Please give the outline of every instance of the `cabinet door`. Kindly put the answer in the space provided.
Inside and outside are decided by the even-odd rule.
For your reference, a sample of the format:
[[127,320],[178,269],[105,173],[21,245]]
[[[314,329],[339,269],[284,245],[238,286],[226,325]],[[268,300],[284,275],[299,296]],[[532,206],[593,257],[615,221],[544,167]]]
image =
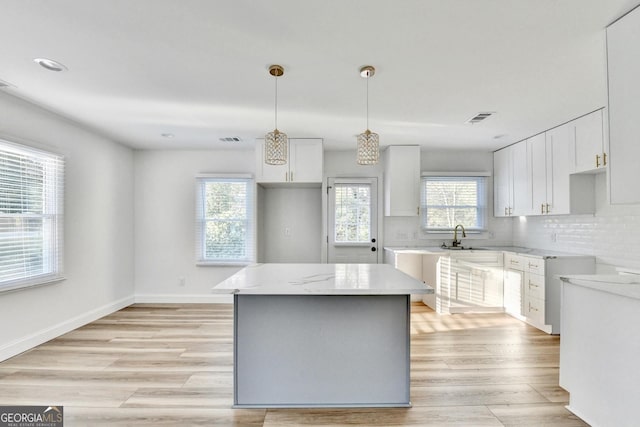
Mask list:
[[518,316],[522,316],[523,312],[523,295],[524,273],[522,271],[505,268],[504,273],[504,308],[507,313]]
[[529,149],[531,156],[531,168],[533,213],[539,215],[544,214],[544,209],[547,202],[547,182],[546,159],[546,147],[545,134],[543,133],[528,139]]
[[640,8],[636,8],[607,28],[608,85],[609,89],[609,161],[610,199],[611,203],[640,203],[640,192],[636,185],[640,180],[640,170],[638,163],[640,156],[640,121],[638,117],[640,106],[640,58],[638,51],[640,47]]
[[575,136],[575,172],[583,172],[592,170],[605,166],[604,149],[603,118],[603,111],[599,110],[579,118],[571,122]]
[[523,141],[510,147],[512,154],[511,158],[513,174],[513,208],[511,212],[512,215],[529,215],[533,213],[532,208],[531,171],[529,159],[530,159],[528,151],[527,141]]
[[512,184],[513,180],[512,173],[511,148],[508,147],[494,152],[494,217],[500,217],[509,216],[512,208]]
[[572,154],[573,142],[573,126],[566,124],[550,130],[546,134],[547,168],[547,190],[545,206],[545,214],[570,214],[570,175],[573,169],[573,158]]
[[420,146],[389,146],[385,154],[385,216],[419,216],[420,194]]
[[289,144],[290,163],[289,172],[289,180],[292,182],[309,183],[321,183],[323,179],[323,145],[321,139],[290,139]]
[[288,182],[289,178],[289,163],[282,165],[269,165],[264,162],[264,147],[265,143],[264,139],[256,139],[256,151],[255,155],[256,163],[256,182],[261,183],[275,183]]

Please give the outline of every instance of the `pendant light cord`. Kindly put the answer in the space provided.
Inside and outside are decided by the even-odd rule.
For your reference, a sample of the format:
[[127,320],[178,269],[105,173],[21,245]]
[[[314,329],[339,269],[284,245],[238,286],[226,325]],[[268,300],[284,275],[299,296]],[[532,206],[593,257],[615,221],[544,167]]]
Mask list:
[[278,77],[276,76],[274,76],[275,82],[275,128],[277,131],[277,106],[278,92],[277,87],[278,87],[277,83]]
[[366,130],[370,129],[369,128],[369,89],[368,91],[369,83],[369,77],[371,76],[367,76],[366,81]]

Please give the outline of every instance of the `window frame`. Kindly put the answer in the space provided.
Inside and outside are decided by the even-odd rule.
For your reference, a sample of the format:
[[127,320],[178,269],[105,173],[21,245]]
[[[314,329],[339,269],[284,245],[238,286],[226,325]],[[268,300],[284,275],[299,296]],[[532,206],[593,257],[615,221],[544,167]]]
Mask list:
[[[245,266],[256,262],[257,251],[256,232],[257,221],[256,220],[256,185],[253,176],[249,174],[201,174],[196,177],[196,205],[195,210],[196,228],[195,244],[196,254],[196,266]],[[222,259],[206,258],[205,254],[206,250],[206,223],[212,219],[205,218],[206,201],[205,196],[206,184],[212,182],[244,182],[247,187],[246,210],[247,216],[244,220],[248,229],[245,239],[245,249],[248,256],[244,258],[234,258]]]
[[[36,213],[0,213],[0,218],[8,218],[41,219],[40,232],[40,242],[42,242],[42,269],[47,270],[37,274],[29,274],[22,277],[0,281],[0,293],[22,289],[54,283],[64,280],[64,173],[65,162],[63,156],[54,152],[40,149],[24,144],[0,139],[0,150],[9,155],[28,159],[33,162],[42,164],[42,190],[40,194],[42,198],[42,212]],[[0,170],[0,174],[8,177],[16,172],[8,168]]]
[[479,211],[476,217],[476,223],[481,222],[475,227],[467,227],[464,223],[466,234],[480,234],[488,231],[489,178],[492,175],[488,172],[422,172],[420,182],[420,227],[423,232],[429,234],[447,234],[454,231],[454,227],[440,227],[436,228],[427,226],[428,220],[427,216],[428,210],[425,199],[426,191],[426,183],[430,180],[437,180],[437,179],[453,181],[458,180],[462,181],[472,179],[477,181],[481,187],[479,191],[482,193],[477,196],[477,204],[473,207]]

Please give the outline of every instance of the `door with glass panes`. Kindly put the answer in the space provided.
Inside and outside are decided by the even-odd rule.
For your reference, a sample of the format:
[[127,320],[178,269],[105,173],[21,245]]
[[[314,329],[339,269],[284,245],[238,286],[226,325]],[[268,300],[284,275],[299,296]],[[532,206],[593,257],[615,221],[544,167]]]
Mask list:
[[327,227],[328,233],[327,241],[328,245],[327,259],[329,263],[378,263],[377,224],[377,178],[329,178],[327,183],[328,197]]

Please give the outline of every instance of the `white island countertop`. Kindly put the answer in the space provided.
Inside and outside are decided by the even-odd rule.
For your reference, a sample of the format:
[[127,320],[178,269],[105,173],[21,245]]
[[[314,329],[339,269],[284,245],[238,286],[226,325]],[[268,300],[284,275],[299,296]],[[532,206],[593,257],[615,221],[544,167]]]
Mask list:
[[433,288],[386,264],[289,264],[268,263],[250,265],[220,283],[213,288],[213,293],[271,295],[401,295],[434,293]]

